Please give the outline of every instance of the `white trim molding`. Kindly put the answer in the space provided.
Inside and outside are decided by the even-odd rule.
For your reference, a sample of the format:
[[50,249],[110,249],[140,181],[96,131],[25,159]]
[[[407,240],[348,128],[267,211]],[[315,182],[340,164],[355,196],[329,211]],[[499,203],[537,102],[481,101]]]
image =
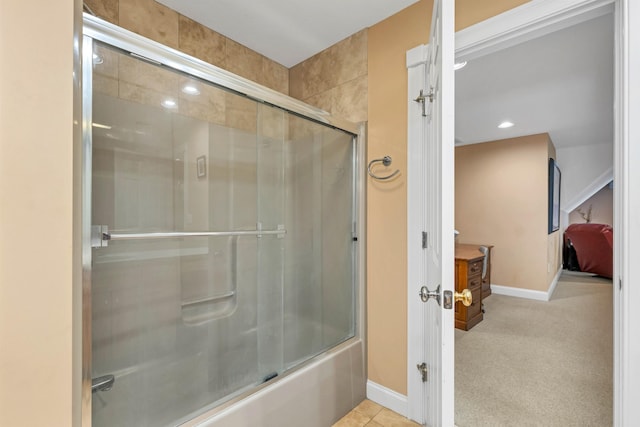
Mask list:
[[426,334],[425,323],[424,304],[418,296],[422,284],[426,282],[426,272],[423,264],[421,235],[424,230],[425,206],[422,183],[426,182],[426,172],[422,164],[424,145],[424,128],[419,120],[411,120],[410,117],[421,117],[421,105],[413,101],[424,87],[426,76],[426,63],[428,55],[427,45],[421,45],[407,52],[406,59],[408,81],[407,86],[408,133],[407,146],[407,250],[407,395],[407,418],[422,422],[424,417],[425,386],[415,366],[425,361],[425,353],[424,338]]
[[551,282],[547,291],[540,291],[522,288],[518,288],[500,285],[491,284],[491,291],[495,294],[508,296],[541,301],[549,301],[551,298],[557,286],[560,276],[562,272],[562,268],[560,268]]
[[614,164],[615,176],[614,197],[614,313],[614,426],[620,427],[636,425],[638,420],[637,408],[640,395],[640,313],[636,306],[640,300],[640,275],[634,264],[640,255],[640,170],[637,166],[640,162],[640,123],[637,118],[640,114],[640,3],[636,0],[617,0],[616,5],[616,79]]
[[568,213],[570,213],[575,209],[591,197],[614,179],[614,172],[613,167],[611,167],[598,177],[581,192],[563,206],[560,208]]
[[456,60],[471,60],[542,36],[612,12],[614,0],[534,0],[467,28],[456,33]]
[[546,292],[527,289],[522,288],[518,288],[500,285],[492,284],[491,285],[492,294],[494,294],[515,297],[527,299],[543,301],[547,301],[547,294]]
[[556,288],[560,277],[563,270],[561,265],[547,290],[547,295],[548,295],[547,300],[548,302],[551,298]]
[[427,45],[420,45],[416,47],[407,51],[406,54],[406,67],[411,68],[417,66],[424,65],[426,62],[428,53],[427,50]]
[[403,416],[408,417],[408,403],[407,396],[403,395],[376,383],[370,380],[367,380],[366,395],[368,399]]

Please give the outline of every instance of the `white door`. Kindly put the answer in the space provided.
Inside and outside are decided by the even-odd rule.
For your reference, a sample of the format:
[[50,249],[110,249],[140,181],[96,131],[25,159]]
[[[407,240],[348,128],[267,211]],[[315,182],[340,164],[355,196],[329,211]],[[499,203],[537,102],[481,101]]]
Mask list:
[[[419,405],[409,406],[409,417],[428,426],[454,426],[454,315],[453,304],[449,305],[454,289],[454,76],[453,68],[454,54],[454,1],[435,0],[434,4],[429,45],[424,47],[422,53],[426,60],[410,70],[409,87],[411,99],[409,114],[423,116],[416,126],[409,129],[408,194],[421,194],[417,199],[408,200],[409,248],[409,288],[416,290],[409,295],[410,304],[420,304],[421,317],[426,333],[422,336],[412,336],[411,330],[408,339],[422,341],[415,356],[409,357],[409,393],[416,392],[423,395]],[[426,299],[424,293],[427,289],[439,298]],[[419,365],[426,366],[426,382],[422,377]],[[414,186],[419,186],[418,192],[411,191]]]

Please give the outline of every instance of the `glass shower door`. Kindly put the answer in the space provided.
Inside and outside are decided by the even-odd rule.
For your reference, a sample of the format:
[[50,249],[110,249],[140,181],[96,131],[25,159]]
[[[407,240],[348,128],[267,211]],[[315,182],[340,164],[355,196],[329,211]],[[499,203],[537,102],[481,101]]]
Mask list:
[[355,135],[232,91],[94,40],[87,88],[91,89],[90,115],[84,114],[91,125],[87,145],[91,153],[85,167],[91,190],[91,253],[90,300],[86,308],[91,320],[92,426],[174,426],[249,392],[355,335],[356,297]]
[[284,113],[177,72],[96,43],[93,68],[92,167],[92,224],[100,229],[100,244],[93,250],[92,281],[92,376],[103,381],[93,396],[93,421],[96,426],[149,426],[174,425],[256,385],[282,371],[282,321],[283,169]]

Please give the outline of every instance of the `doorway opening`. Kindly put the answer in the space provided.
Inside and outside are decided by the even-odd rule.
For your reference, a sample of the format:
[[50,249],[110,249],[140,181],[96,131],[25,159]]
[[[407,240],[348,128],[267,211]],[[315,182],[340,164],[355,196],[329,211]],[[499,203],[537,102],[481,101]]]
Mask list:
[[[608,253],[608,278],[562,272],[564,231],[571,222],[579,222],[579,213],[568,214],[577,208],[584,212],[597,201],[587,200],[604,181],[613,179],[614,9],[606,7],[599,16],[468,61],[467,67],[456,71],[456,211],[457,247],[475,244],[490,247],[491,290],[482,292],[482,310],[468,331],[456,330],[456,424],[462,425],[518,423],[533,420],[545,425],[565,425],[569,423],[607,425],[613,421],[613,308],[611,279],[613,267],[612,246],[603,239],[591,242],[587,252]],[[560,223],[557,232],[548,230],[548,158],[554,159],[561,171]],[[609,206],[598,206],[599,220],[612,227],[612,192],[597,197],[599,203],[609,195]]]

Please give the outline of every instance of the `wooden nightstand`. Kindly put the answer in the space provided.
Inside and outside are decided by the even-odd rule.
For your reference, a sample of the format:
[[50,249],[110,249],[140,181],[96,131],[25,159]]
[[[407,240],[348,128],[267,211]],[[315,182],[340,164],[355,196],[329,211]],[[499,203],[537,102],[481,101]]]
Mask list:
[[456,244],[455,251],[455,290],[461,293],[466,287],[472,294],[472,303],[468,308],[460,303],[455,304],[455,327],[459,329],[468,330],[483,320],[482,306],[483,288],[482,273],[484,258],[484,254],[478,250],[479,245],[474,245]]

